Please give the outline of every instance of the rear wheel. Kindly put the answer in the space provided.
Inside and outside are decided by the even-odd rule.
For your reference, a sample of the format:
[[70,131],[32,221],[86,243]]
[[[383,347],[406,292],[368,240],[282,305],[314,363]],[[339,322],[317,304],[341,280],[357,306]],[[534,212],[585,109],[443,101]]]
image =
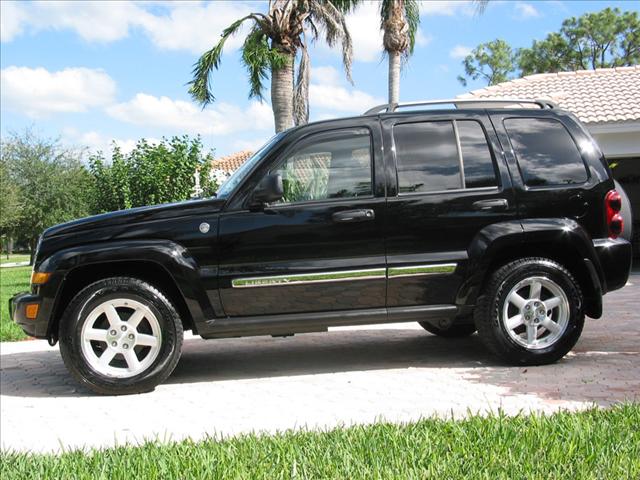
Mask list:
[[551,260],[542,258],[525,258],[507,264],[494,272],[477,305],[474,316],[479,335],[483,341],[492,352],[511,363],[526,365],[548,364],[557,361],[573,348],[581,333],[584,323],[583,295],[578,284],[570,273],[559,264]]
[[473,334],[476,330],[475,324],[454,324],[446,328],[440,328],[426,322],[419,322],[420,325],[427,331],[435,335],[440,336],[446,338],[461,338],[466,337]]
[[167,378],[175,367],[179,358],[183,336],[182,323],[173,305],[162,293],[149,284],[137,279],[125,277],[117,277],[102,280],[90,285],[77,294],[67,308],[60,326],[60,348],[63,359],[68,369],[78,381],[96,393],[105,394],[124,394],[150,391]]

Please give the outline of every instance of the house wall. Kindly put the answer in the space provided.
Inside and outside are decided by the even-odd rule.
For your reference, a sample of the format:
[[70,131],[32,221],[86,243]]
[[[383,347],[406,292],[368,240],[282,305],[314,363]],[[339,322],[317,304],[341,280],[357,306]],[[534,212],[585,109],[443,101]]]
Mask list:
[[606,157],[610,159],[620,157],[638,157],[640,160],[640,128],[638,131],[620,132],[614,132],[600,133],[587,127],[591,132],[603,151]]
[[[604,126],[603,125],[586,126],[600,146],[609,162],[613,166],[612,170],[614,178],[619,181],[630,199],[633,217],[633,236],[632,241],[634,249],[634,264],[640,264],[640,126],[637,122],[633,124]],[[624,131],[615,131],[617,128]]]

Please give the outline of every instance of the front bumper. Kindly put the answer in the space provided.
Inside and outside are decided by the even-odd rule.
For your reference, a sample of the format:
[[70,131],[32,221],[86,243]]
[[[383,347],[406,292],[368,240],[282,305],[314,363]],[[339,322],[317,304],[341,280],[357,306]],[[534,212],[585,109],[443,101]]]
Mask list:
[[630,274],[632,261],[632,245],[626,240],[622,238],[612,239],[609,238],[605,239],[597,239],[593,241],[594,247],[598,256],[604,277],[602,286],[603,294],[624,287]]
[[[16,295],[9,299],[9,310],[11,319],[20,326],[27,335],[39,338],[47,338],[48,316],[43,315],[43,304],[41,296],[26,292],[16,294]],[[35,319],[28,319],[26,315],[26,306],[29,304],[39,304],[38,314]]]

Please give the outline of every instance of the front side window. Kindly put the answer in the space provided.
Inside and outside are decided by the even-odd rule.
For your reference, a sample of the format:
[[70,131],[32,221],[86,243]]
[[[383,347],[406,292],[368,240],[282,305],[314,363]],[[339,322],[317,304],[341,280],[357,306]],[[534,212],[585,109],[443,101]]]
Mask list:
[[504,125],[509,135],[524,181],[527,186],[540,186],[578,184],[584,183],[588,177],[586,167],[574,141],[562,123],[553,119],[525,118],[512,118],[504,120]]
[[261,160],[270,149],[284,136],[284,132],[282,132],[277,134],[270,139],[231,175],[220,187],[216,193],[217,197],[222,198],[227,198],[234,190],[246,177],[249,173]]
[[372,166],[370,133],[365,129],[359,129],[320,135],[317,139],[304,140],[300,147],[285,157],[270,173],[278,173],[282,176],[284,195],[278,203],[293,203],[344,198],[366,197],[372,195]]
[[457,189],[494,187],[498,185],[494,163],[483,128],[476,120],[448,120],[395,125],[393,129],[394,143],[396,154],[399,193],[424,193]]

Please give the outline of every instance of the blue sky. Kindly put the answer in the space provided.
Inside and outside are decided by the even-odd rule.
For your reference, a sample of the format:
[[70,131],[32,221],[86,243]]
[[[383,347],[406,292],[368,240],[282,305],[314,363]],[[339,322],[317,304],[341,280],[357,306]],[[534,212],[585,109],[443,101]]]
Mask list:
[[[191,101],[185,85],[190,79],[191,67],[201,53],[216,42],[223,28],[247,12],[266,9],[266,2],[221,1],[213,2],[15,2],[4,0],[0,3],[1,65],[2,70],[0,123],[2,135],[31,126],[46,136],[59,136],[65,144],[107,150],[113,139],[127,150],[141,137],[153,139],[180,134],[201,135],[206,146],[222,155],[243,149],[254,149],[273,134],[273,122],[269,104],[249,100],[245,73],[237,52],[243,36],[233,39],[225,50],[221,70],[213,75],[213,89],[218,101],[203,110]],[[542,39],[547,33],[558,30],[563,19],[615,5],[624,10],[640,10],[640,2],[560,1],[491,1],[483,16],[476,16],[474,7],[465,1],[435,1],[422,3],[420,32],[415,52],[402,74],[401,100],[452,97],[485,84],[471,81],[466,89],[455,79],[462,71],[461,58],[477,44],[501,37],[514,47],[530,46],[533,39]],[[378,31],[377,5],[369,2],[348,19],[355,50],[352,86],[344,79],[339,54],[320,42],[312,47],[311,120],[357,114],[386,99],[387,67],[380,52],[381,37]]]

